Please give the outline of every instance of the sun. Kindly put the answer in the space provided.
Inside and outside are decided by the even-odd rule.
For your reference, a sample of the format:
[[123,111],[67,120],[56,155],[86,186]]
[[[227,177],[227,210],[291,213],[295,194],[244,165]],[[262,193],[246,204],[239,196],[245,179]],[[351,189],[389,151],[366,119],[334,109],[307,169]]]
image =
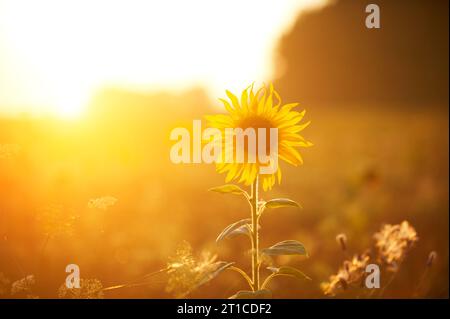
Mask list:
[[[83,102],[86,96],[91,96],[100,88],[111,86],[135,90],[184,90],[193,86],[202,86],[213,97],[225,88],[238,89],[250,82],[272,78],[273,51],[280,35],[294,23],[299,11],[321,5],[326,0],[271,0],[263,6],[256,0],[225,0],[219,1],[195,0],[188,1],[176,0],[158,1],[122,0],[112,1],[102,0],[90,1],[86,0],[72,1],[44,0],[38,1],[0,0],[0,55],[8,69],[0,68],[0,106],[7,104],[10,112],[23,112],[31,109],[34,113],[56,115],[71,118],[79,116],[83,113]],[[253,33],[257,31],[249,45],[249,35]]]
[[82,108],[76,105],[72,105],[68,104],[67,105],[63,105],[58,107],[56,111],[57,116],[63,119],[68,119],[72,120],[80,118],[82,114]]
[[66,88],[60,88],[52,101],[53,108],[50,112],[59,118],[69,120],[75,120],[80,119],[83,115],[85,111],[86,107],[89,102],[90,95],[89,90],[79,90],[75,89],[74,90],[75,86],[69,86]]

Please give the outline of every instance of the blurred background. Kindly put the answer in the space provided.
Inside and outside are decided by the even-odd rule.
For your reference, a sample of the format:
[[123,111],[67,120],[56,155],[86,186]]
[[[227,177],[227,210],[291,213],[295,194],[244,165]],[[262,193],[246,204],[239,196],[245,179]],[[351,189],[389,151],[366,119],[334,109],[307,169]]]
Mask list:
[[[221,260],[235,260],[248,271],[250,258],[241,248],[248,245],[246,237],[215,244],[215,239],[225,226],[248,215],[248,206],[242,198],[211,193],[206,190],[224,183],[224,176],[216,173],[213,165],[174,165],[169,159],[169,133],[176,126],[192,126],[192,120],[223,111],[217,98],[225,96],[224,89],[241,90],[252,83],[273,82],[285,102],[299,102],[312,124],[303,133],[315,146],[302,151],[305,164],[297,168],[285,166],[283,182],[263,197],[289,197],[303,204],[303,211],[287,208],[266,214],[262,219],[261,246],[266,247],[287,238],[302,241],[309,250],[310,258],[282,257],[274,261],[300,268],[314,280],[305,283],[282,278],[270,284],[276,298],[324,298],[319,284],[329,279],[346,258],[334,239],[339,232],[347,234],[349,254],[361,253],[373,245],[373,234],[384,224],[395,224],[407,219],[418,232],[419,239],[383,298],[414,298],[430,252],[436,250],[438,258],[421,285],[421,297],[448,298],[449,205],[448,138],[448,0],[375,1],[381,8],[381,29],[365,28],[366,6],[371,1],[353,0],[327,1],[66,1],[0,1],[0,298],[8,295],[7,285],[28,275],[35,275],[34,296],[54,299],[65,280],[67,263],[79,264],[82,278],[96,278],[106,287],[133,281],[164,267],[180,242],[189,241],[196,255],[207,249]],[[171,298],[164,275],[155,275],[143,286],[105,291],[106,298]],[[225,298],[246,287],[239,275],[226,272],[194,293],[189,297]],[[118,201],[106,209],[88,203],[107,195]]]

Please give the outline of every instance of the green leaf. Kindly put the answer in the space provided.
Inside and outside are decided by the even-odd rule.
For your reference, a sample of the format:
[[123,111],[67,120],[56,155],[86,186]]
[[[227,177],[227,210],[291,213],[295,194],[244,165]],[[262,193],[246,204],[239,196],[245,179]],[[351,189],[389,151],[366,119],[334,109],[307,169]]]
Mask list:
[[207,272],[205,272],[199,280],[195,288],[197,288],[202,285],[210,281],[216,277],[222,272],[234,264],[234,262],[230,262],[220,261],[211,265],[211,270]]
[[245,224],[234,230],[226,237],[231,238],[232,238],[238,235],[246,235],[250,237],[251,235],[251,225],[249,224]]
[[[250,237],[251,237],[251,233],[252,227],[250,223],[249,224],[243,225],[230,233],[228,237],[230,238],[234,237],[238,235],[246,235]],[[261,225],[258,224],[258,230],[262,229],[261,228]]]
[[219,235],[216,240],[216,243],[218,243],[224,239],[228,237],[231,237],[240,234],[245,234],[246,230],[248,232],[249,230],[247,224],[251,223],[251,219],[243,219],[227,226]]
[[273,199],[266,202],[265,204],[265,208],[271,208],[290,207],[297,207],[302,208],[301,205],[294,201],[286,198],[276,198],[278,199]]
[[275,274],[278,275],[292,276],[301,280],[303,279],[310,280],[312,279],[299,270],[295,268],[288,266],[282,266],[278,268],[274,267],[266,267]]
[[238,186],[233,184],[226,184],[221,186],[220,186],[209,189],[209,191],[218,192],[218,193],[227,194],[227,193],[239,195],[242,194],[248,194]]
[[262,253],[268,255],[303,255],[308,256],[308,255],[304,246],[300,242],[293,240],[287,240],[278,243],[268,248],[262,250]]
[[266,289],[260,289],[262,290],[254,291],[240,291],[238,292],[234,295],[228,298],[231,299],[271,299],[272,297],[272,293],[270,290]]

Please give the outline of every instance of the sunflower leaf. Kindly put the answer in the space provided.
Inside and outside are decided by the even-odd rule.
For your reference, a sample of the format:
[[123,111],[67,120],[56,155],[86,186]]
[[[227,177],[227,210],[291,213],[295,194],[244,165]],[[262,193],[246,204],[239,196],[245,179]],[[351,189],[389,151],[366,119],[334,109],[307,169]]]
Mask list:
[[234,237],[238,235],[244,235],[251,236],[251,228],[250,224],[245,224],[232,231],[227,237],[230,238]]
[[242,194],[247,194],[246,191],[242,190],[239,186],[232,184],[226,184],[221,186],[210,188],[209,191],[211,191],[226,194],[228,193],[233,194],[239,195]]
[[285,198],[276,198],[278,199],[273,199],[266,202],[265,204],[265,208],[271,208],[290,207],[297,207],[302,208],[302,206],[296,202],[292,200]]
[[268,267],[266,268],[274,273],[272,274],[278,275],[291,276],[301,280],[305,279],[308,280],[312,280],[311,278],[306,275],[301,271],[293,267],[287,266],[282,266],[278,268],[274,267]]
[[[251,219],[243,219],[227,226],[218,236],[216,240],[216,243],[218,243],[224,239],[228,237],[231,237],[240,234],[245,234],[246,231],[243,229],[248,227],[247,224],[251,223]],[[249,231],[249,229],[246,230]]]
[[303,244],[297,241],[293,240],[287,240],[280,242],[268,248],[262,250],[262,253],[266,255],[301,255],[308,256],[307,252]]
[[252,291],[245,291],[245,290],[237,292],[236,294],[228,298],[231,299],[271,299],[272,297],[272,293],[270,290],[266,289],[260,289],[262,290]]

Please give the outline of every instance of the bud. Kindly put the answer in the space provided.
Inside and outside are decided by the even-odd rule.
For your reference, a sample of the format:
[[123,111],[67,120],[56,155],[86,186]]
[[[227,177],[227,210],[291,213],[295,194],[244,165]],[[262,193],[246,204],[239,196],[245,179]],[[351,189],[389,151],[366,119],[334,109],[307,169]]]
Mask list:
[[429,254],[426,265],[428,266],[426,267],[431,267],[433,264],[437,256],[437,253],[435,251],[431,251]]
[[346,251],[347,247],[347,238],[345,234],[341,233],[336,236],[336,240],[340,246],[343,251]]

